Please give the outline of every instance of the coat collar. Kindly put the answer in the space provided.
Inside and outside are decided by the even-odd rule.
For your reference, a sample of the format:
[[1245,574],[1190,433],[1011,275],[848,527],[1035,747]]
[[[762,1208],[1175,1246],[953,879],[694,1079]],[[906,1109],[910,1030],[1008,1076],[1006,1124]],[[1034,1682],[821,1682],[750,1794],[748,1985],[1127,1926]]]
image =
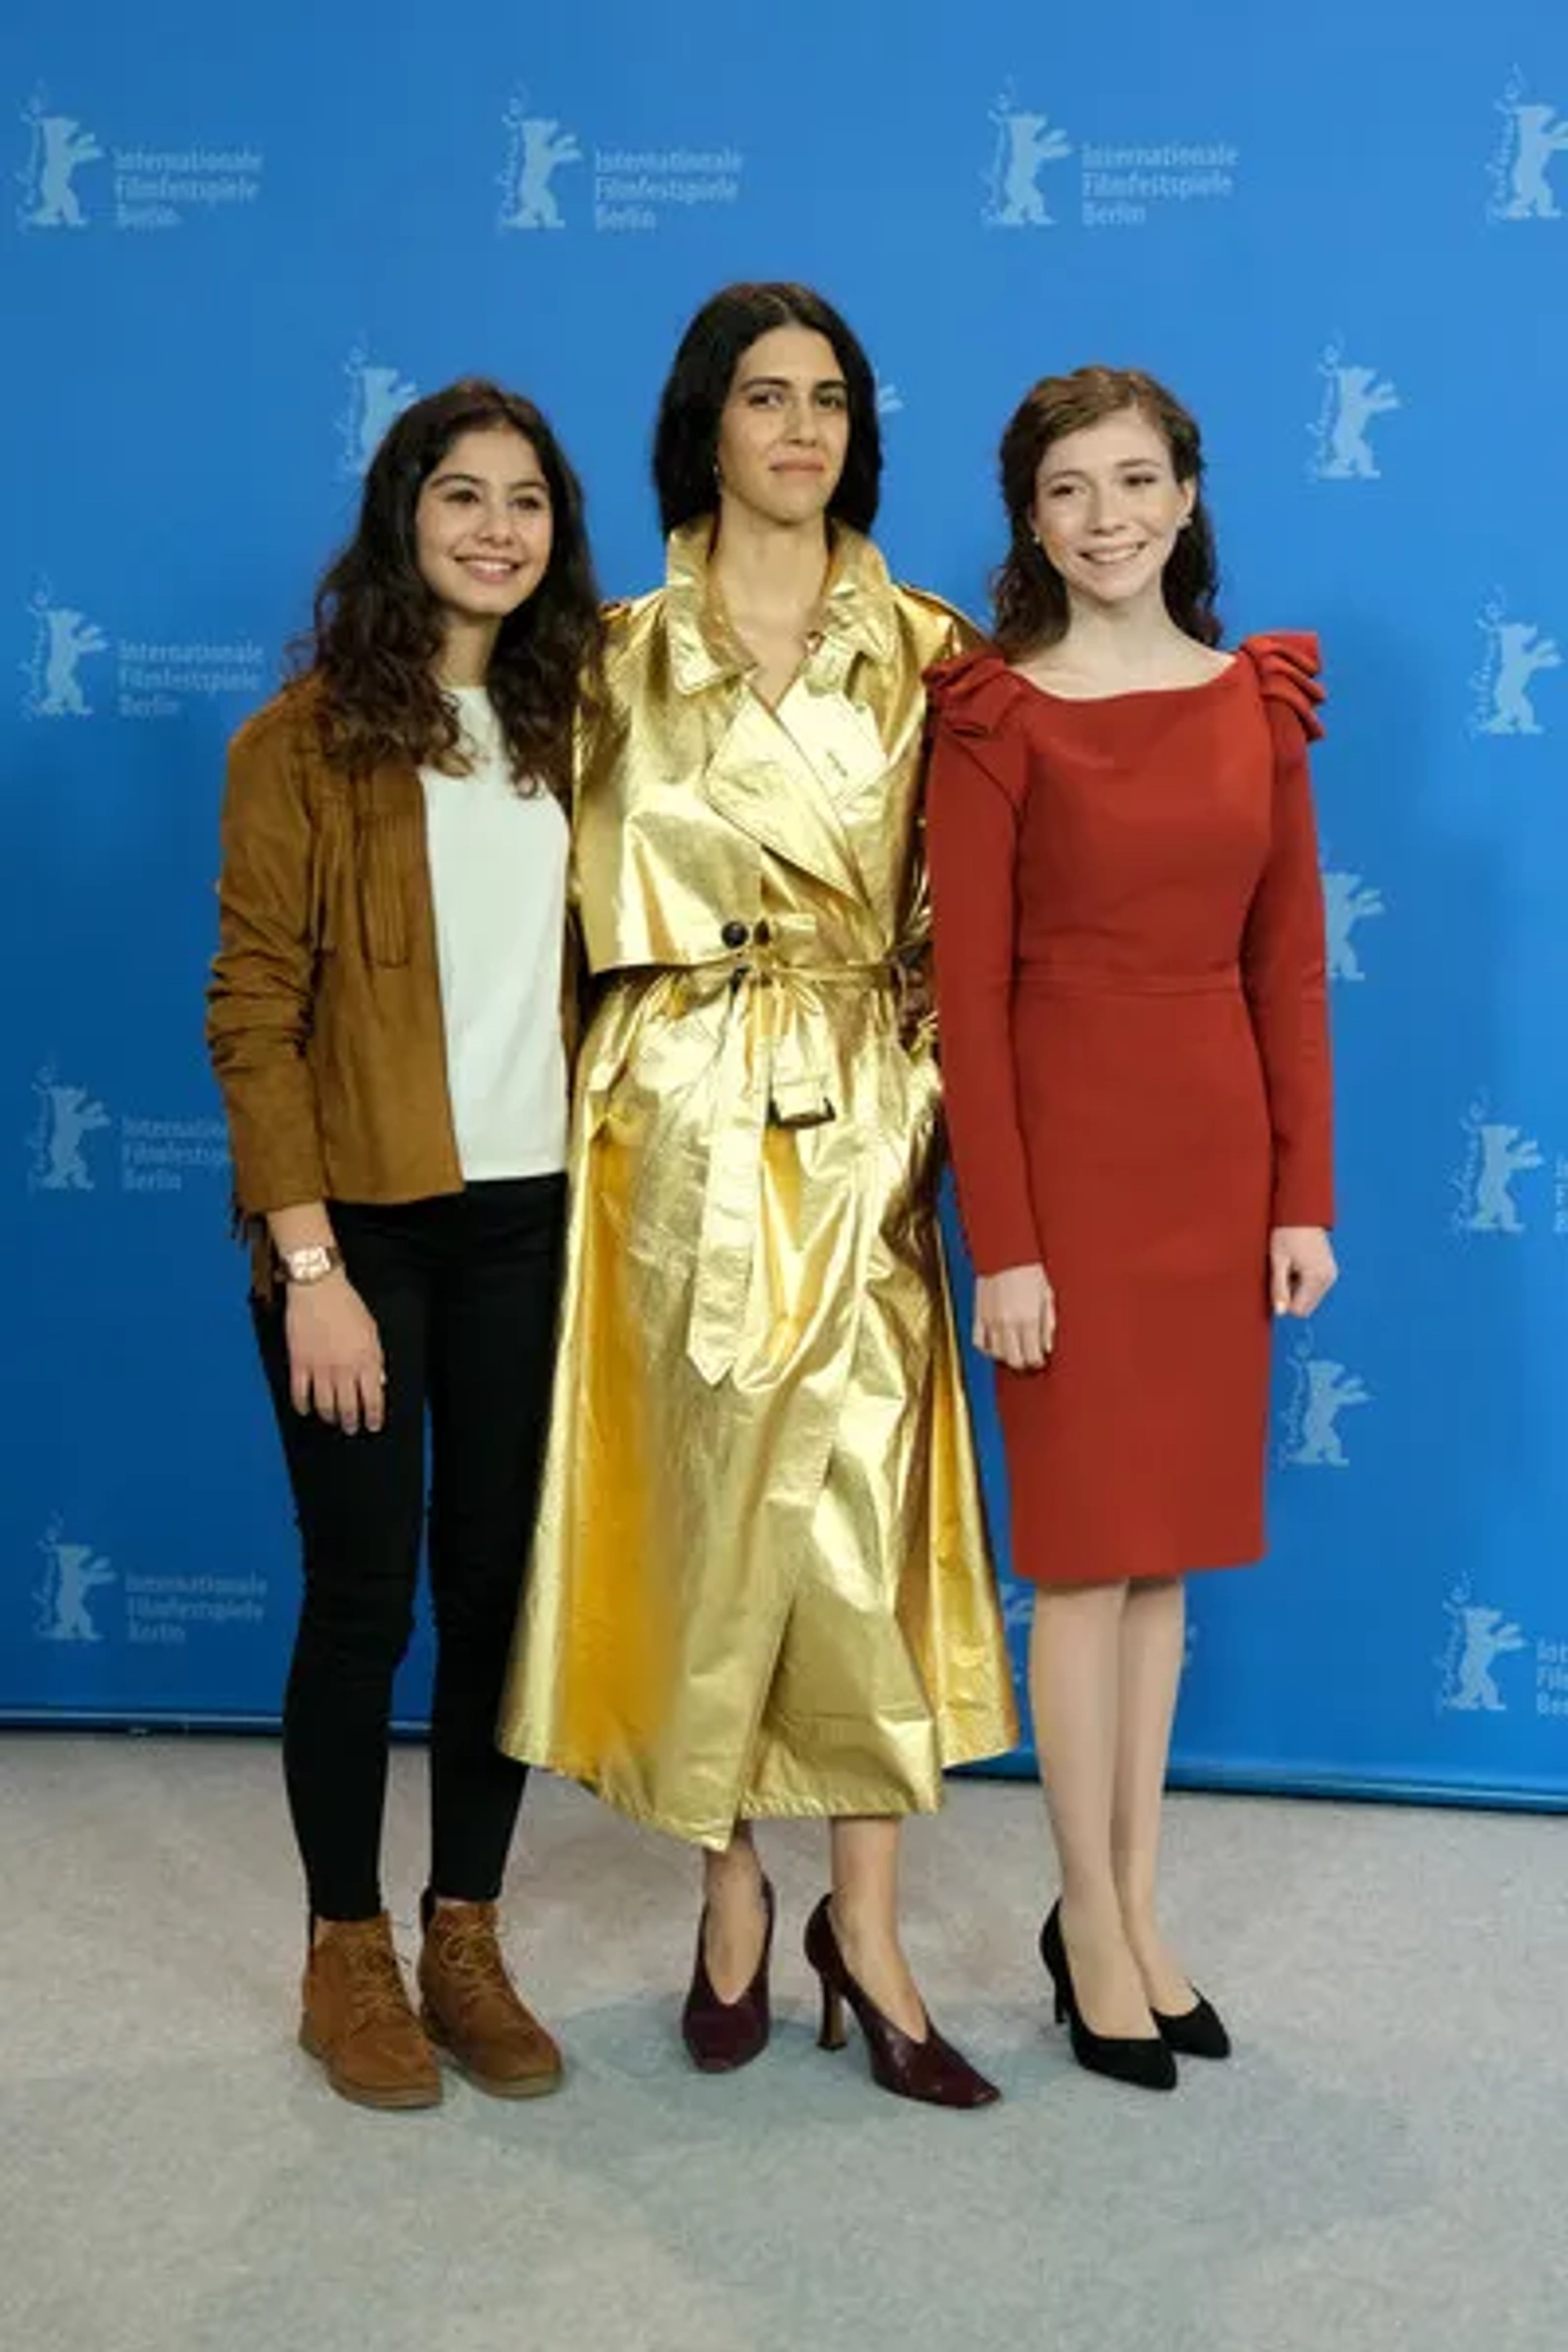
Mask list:
[[[879,662],[889,660],[896,647],[895,595],[884,559],[870,540],[843,525],[835,527],[832,554],[823,603],[820,639],[805,665],[806,685],[826,689],[841,686],[857,654]],[[714,519],[704,516],[673,532],[668,543],[665,606],[673,681],[679,692],[690,695],[719,682],[742,677],[755,664],[717,607],[709,577]]]

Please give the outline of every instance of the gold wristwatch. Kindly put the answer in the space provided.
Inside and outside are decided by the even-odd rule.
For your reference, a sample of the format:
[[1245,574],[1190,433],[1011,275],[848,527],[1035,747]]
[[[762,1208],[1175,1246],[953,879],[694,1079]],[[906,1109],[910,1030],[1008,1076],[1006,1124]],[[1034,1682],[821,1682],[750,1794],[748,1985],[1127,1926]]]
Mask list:
[[343,1265],[342,1253],[335,1244],[315,1244],[277,1253],[280,1269],[286,1281],[291,1285],[306,1286],[321,1282]]

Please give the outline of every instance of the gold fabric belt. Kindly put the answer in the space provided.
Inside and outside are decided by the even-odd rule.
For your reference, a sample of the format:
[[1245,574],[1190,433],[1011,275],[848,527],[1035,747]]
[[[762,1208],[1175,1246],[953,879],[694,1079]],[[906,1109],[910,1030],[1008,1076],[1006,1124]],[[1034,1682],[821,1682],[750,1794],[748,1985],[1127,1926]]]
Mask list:
[[640,965],[604,974],[604,985],[645,988],[652,978],[668,979],[679,985],[683,1006],[710,1001],[728,988],[738,992],[743,984],[762,985],[792,981],[869,991],[889,988],[901,997],[910,983],[909,967],[896,955],[861,962],[833,964],[779,953],[775,948],[752,945],[723,960],[688,965]]
[[782,1024],[778,1015],[793,984],[905,995],[907,969],[895,959],[839,965],[786,959],[753,944],[730,962],[692,967],[679,975],[686,1006],[727,997],[715,1070],[707,1170],[687,1339],[687,1356],[704,1381],[716,1386],[734,1367],[752,1276],[759,1219],[758,1171],[765,1126],[801,1129],[828,1123],[837,1116],[826,1077],[796,1024]]

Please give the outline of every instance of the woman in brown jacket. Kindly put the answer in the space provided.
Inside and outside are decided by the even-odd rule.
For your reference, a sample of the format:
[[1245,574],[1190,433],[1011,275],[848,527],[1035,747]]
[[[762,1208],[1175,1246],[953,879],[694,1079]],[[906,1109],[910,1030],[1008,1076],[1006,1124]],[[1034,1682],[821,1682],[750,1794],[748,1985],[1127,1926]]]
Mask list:
[[[239,1209],[253,1244],[253,1319],[282,1439],[303,1548],[303,1600],[284,1711],[284,1769],[311,1914],[300,2039],[342,2095],[376,2106],[429,2105],[441,2096],[432,2042],[444,2045],[481,2088],[515,2097],[556,2087],[560,2053],[510,1985],[497,1941],[495,1908],[525,1773],[493,1746],[494,1723],[531,1532],[551,1378],[563,1226],[567,1102],[564,1027],[566,814],[574,714],[598,675],[597,599],[579,487],[546,422],[528,401],[469,380],[416,404],[394,425],[369,468],[357,534],[321,584],[307,666],[234,740],[224,812],[220,945],[209,993],[208,1042],[228,1115]],[[437,1656],[430,1745],[432,1850],[415,2017],[394,1949],[378,1878],[393,1680],[410,1633],[426,1507]]]

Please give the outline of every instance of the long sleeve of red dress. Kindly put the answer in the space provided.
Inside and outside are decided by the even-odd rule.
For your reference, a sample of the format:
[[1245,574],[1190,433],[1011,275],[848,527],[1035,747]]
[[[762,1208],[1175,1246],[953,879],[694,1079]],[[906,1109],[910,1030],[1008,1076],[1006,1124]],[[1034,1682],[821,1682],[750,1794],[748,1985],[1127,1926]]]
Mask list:
[[1045,1260],[1032,1204],[1019,1108],[1012,1027],[1017,925],[1017,853],[1020,818],[1027,790],[1026,759],[1021,733],[994,733],[985,706],[997,697],[996,665],[992,657],[973,655],[931,672],[932,744],[927,787],[927,844],[934,915],[934,950],[938,1030],[951,1150],[962,1217],[975,1270],[984,1276]]
[[1270,850],[1248,912],[1240,957],[1243,982],[1264,1073],[1274,1146],[1273,1224],[1328,1226],[1333,1222],[1332,1113],[1323,903],[1307,747],[1322,733],[1314,708],[1321,698],[1317,640],[1306,634],[1251,639],[1250,643],[1275,745]]

